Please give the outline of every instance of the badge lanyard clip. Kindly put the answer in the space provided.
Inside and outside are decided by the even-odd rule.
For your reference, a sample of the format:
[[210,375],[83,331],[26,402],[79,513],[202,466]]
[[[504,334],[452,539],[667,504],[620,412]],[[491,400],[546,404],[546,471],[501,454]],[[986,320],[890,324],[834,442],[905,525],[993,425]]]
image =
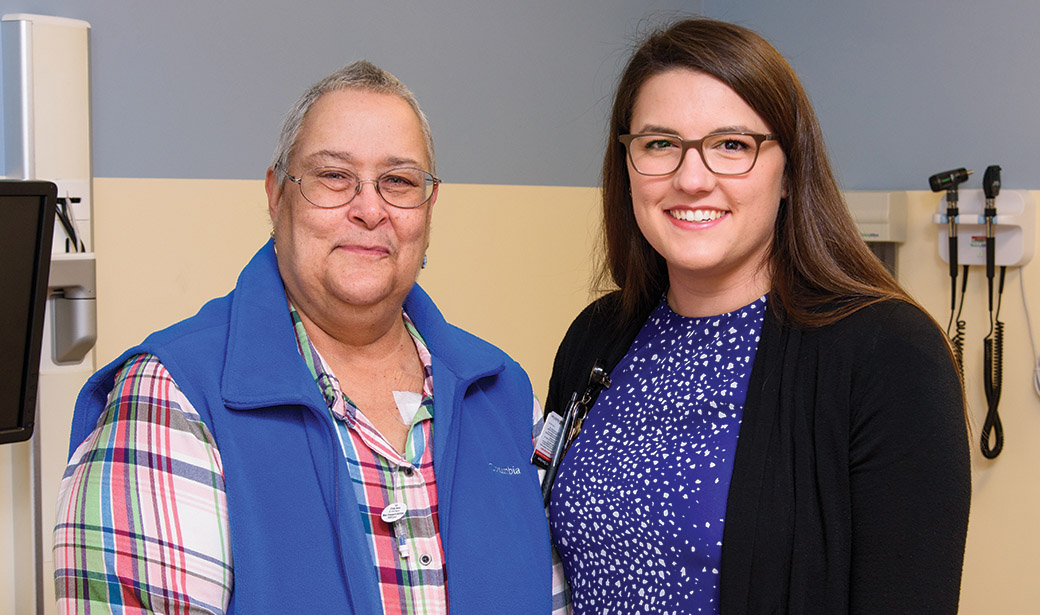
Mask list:
[[552,487],[562,459],[579,434],[585,419],[600,390],[609,388],[611,384],[609,376],[598,360],[590,373],[589,381],[580,399],[577,392],[573,393],[562,417],[555,412],[548,414],[531,462],[546,470],[542,483],[543,502],[547,506],[550,498]]

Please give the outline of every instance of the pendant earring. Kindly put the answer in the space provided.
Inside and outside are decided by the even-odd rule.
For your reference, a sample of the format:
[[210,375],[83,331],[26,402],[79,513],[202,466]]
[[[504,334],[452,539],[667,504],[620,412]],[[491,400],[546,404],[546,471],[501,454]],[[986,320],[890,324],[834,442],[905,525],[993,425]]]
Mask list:
[[425,253],[422,261],[421,268],[421,269],[425,269],[427,265],[427,256]]

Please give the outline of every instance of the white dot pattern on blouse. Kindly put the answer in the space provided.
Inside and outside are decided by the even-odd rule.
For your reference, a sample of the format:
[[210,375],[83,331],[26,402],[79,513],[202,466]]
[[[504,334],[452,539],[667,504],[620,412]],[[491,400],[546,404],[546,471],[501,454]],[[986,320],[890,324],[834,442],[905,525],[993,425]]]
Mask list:
[[553,537],[571,586],[574,614],[638,613],[668,615],[718,612],[719,566],[728,487],[750,373],[760,337],[766,302],[765,296],[740,310],[714,317],[688,318],[675,314],[664,300],[651,314],[624,359],[612,370],[612,387],[602,392],[587,418],[583,430],[564,459],[553,489],[549,515]]

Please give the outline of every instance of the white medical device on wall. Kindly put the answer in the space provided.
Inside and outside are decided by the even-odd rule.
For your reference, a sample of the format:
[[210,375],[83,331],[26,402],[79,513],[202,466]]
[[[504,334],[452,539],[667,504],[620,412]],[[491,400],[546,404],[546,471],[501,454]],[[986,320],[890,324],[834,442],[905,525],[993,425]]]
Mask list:
[[[983,181],[984,190],[958,190],[955,183],[946,193],[933,217],[939,232],[938,250],[942,260],[950,264],[952,286],[950,323],[947,328],[955,358],[963,376],[963,360],[966,323],[961,317],[968,274],[972,266],[986,267],[989,330],[983,342],[984,390],[987,402],[987,412],[980,439],[980,449],[985,458],[994,459],[1002,452],[1004,442],[1003,429],[998,410],[1002,387],[1004,324],[999,318],[1006,268],[1022,267],[1032,260],[1035,247],[1036,203],[1028,190],[1001,190],[1001,168],[998,164],[987,167]],[[943,188],[936,185],[935,179],[962,182],[972,173],[964,168],[938,174],[929,179],[934,192]],[[955,308],[957,266],[962,269],[964,279],[960,286],[960,306]],[[999,283],[995,280],[998,266],[1000,271]]]
[[67,212],[67,222],[55,225],[51,286],[55,293],[49,304],[53,311],[50,355],[53,362],[60,365],[80,363],[93,346],[96,336],[96,306],[94,262],[91,227],[91,182],[88,24],[82,21],[55,17],[15,14],[2,17],[5,173],[8,178],[50,180],[58,186],[59,207]]
[[36,426],[28,454],[12,448],[14,482],[31,484],[24,495],[16,489],[15,500],[31,494],[33,503],[31,520],[16,505],[13,520],[16,531],[13,559],[20,564],[15,567],[14,613],[44,613],[54,608],[52,542],[53,507],[67,456],[69,427],[77,393],[94,369],[94,344],[96,337],[96,293],[92,217],[92,172],[91,149],[89,23],[79,20],[28,14],[8,14],[0,20],[3,75],[3,169],[7,179],[45,179],[57,184],[59,210],[64,212],[55,225],[40,371]]
[[[999,194],[997,213],[992,223],[995,239],[995,266],[1022,267],[1032,259],[1035,248],[1035,228],[1036,204],[1029,190],[1002,190]],[[986,265],[986,222],[984,214],[986,199],[983,189],[960,190],[957,241],[958,261],[960,265]],[[944,262],[949,262],[947,205],[945,195],[939,205],[939,211],[933,215],[933,222],[939,225],[939,254]]]
[[844,195],[850,212],[864,241],[886,266],[891,274],[895,275],[897,261],[897,246],[907,240],[907,197],[905,192],[869,191],[844,191]]

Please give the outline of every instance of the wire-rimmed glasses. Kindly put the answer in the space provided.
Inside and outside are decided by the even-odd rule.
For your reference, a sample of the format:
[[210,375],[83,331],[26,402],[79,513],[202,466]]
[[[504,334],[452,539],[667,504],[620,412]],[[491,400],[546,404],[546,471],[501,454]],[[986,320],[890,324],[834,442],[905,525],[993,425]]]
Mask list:
[[619,136],[619,141],[625,145],[632,167],[641,175],[660,176],[672,174],[680,167],[688,149],[696,149],[707,169],[717,175],[744,175],[755,166],[762,141],[779,140],[779,135],[743,132],[722,132],[708,135],[698,140],[687,140],[672,134],[628,134]]
[[298,185],[302,195],[309,203],[321,208],[335,208],[348,204],[359,194],[364,183],[368,182],[372,183],[380,197],[389,205],[403,209],[412,209],[420,207],[429,201],[437,184],[441,181],[428,172],[412,167],[397,167],[386,171],[374,179],[362,179],[352,171],[337,167],[321,166],[307,170],[297,178],[284,169],[280,169],[290,180]]

